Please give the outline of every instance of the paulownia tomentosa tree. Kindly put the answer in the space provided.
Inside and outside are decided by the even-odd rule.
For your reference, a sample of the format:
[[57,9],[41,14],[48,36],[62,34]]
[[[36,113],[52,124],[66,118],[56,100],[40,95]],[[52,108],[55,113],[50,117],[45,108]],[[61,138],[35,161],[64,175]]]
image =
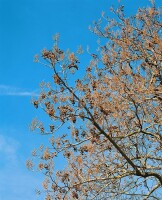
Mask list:
[[[33,167],[34,163],[45,175],[43,186],[46,196],[46,200],[59,199],[63,200],[75,199],[86,200],[95,199],[162,199],[162,124],[162,109],[161,107],[162,99],[162,26],[160,10],[153,3],[152,6],[144,9],[139,9],[136,15],[128,18],[125,17],[122,6],[115,10],[111,10],[117,15],[117,20],[110,19],[103,14],[102,21],[95,22],[91,30],[99,37],[101,41],[98,45],[98,50],[96,54],[90,54],[91,58],[89,64],[85,68],[79,61],[79,54],[72,52],[59,49],[57,37],[52,50],[43,50],[41,59],[37,61],[50,68],[53,81],[50,83],[42,83],[40,95],[37,100],[33,100],[33,103],[36,108],[41,108],[50,118],[48,127],[41,122],[34,120],[32,124],[32,130],[38,129],[40,134],[45,135],[51,134],[50,144],[46,147],[41,146],[39,149],[33,152],[33,159],[27,162],[28,168]],[[66,161],[66,167],[61,170],[57,170],[54,166],[55,160],[59,156]],[[74,75],[82,68],[85,69],[84,77]],[[34,159],[39,162],[35,163]]]

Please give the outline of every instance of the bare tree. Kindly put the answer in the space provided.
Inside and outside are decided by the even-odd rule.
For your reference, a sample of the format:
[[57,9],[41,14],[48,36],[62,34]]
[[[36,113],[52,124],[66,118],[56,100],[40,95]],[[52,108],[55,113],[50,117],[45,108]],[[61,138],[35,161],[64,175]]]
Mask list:
[[[43,135],[51,135],[49,146],[42,146],[37,150],[34,151],[32,160],[27,161],[27,165],[30,169],[35,166],[46,175],[43,183],[43,187],[46,195],[46,200],[59,199],[63,200],[74,199],[86,200],[95,199],[158,199],[162,199],[162,124],[162,111],[161,107],[162,99],[162,26],[160,11],[154,4],[151,7],[138,10],[137,15],[127,18],[124,16],[123,5],[116,10],[112,9],[118,20],[110,19],[103,14],[102,19],[94,23],[91,29],[100,39],[98,46],[97,53],[93,54],[89,53],[90,61],[88,65],[85,69],[85,73],[83,77],[76,75],[83,67],[79,61],[79,57],[82,52],[81,48],[75,53],[73,52],[60,50],[58,46],[58,34],[55,38],[55,43],[52,50],[43,49],[41,58],[36,57],[37,61],[50,68],[51,70],[53,82],[49,83],[41,83],[41,93],[37,100],[33,100],[34,107],[43,109],[50,119],[50,125],[48,126],[37,120],[32,121],[32,130],[38,129],[39,133]],[[54,167],[55,161],[59,158],[66,161],[66,166],[61,171]]]

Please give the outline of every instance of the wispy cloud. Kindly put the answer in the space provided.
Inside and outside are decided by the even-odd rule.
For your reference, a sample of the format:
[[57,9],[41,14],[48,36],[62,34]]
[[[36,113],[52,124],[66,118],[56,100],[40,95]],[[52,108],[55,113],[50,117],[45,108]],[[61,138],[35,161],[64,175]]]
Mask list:
[[0,156],[1,156],[6,159],[11,161],[14,162],[17,160],[16,152],[19,146],[19,143],[17,141],[12,138],[5,136],[1,134],[0,135]]
[[28,172],[25,166],[25,155],[22,154],[23,148],[22,150],[23,146],[18,141],[11,137],[5,135],[0,132],[0,199],[4,199],[9,200],[9,199],[16,200],[21,200],[36,199],[35,188],[39,188],[41,186],[42,178],[38,177],[37,174]]
[[3,96],[38,96],[38,93],[35,91],[26,91],[23,89],[11,86],[6,85],[2,85],[1,83],[0,88],[0,95]]

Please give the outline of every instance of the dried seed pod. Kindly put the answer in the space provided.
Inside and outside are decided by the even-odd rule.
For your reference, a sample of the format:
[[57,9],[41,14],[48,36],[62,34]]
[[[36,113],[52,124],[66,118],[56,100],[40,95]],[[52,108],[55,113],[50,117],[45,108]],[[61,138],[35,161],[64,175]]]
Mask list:
[[33,103],[35,108],[37,109],[38,107],[39,102],[38,101],[34,101],[34,103]]

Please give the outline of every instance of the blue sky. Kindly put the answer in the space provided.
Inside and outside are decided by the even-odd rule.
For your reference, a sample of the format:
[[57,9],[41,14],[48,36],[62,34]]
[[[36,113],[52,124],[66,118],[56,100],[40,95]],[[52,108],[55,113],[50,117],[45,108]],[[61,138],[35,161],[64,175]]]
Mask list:
[[[31,151],[42,143],[42,137],[29,132],[29,125],[32,119],[38,115],[38,113],[31,104],[31,97],[35,95],[39,92],[39,83],[43,80],[49,81],[50,73],[44,67],[33,62],[34,55],[38,53],[44,48],[49,48],[53,45],[52,36],[59,32],[61,36],[60,46],[64,49],[70,48],[74,52],[81,43],[85,48],[87,44],[92,48],[96,47],[95,43],[97,39],[88,29],[88,26],[92,24],[93,20],[97,20],[101,16],[101,12],[105,10],[110,17],[109,7],[112,5],[117,6],[119,3],[117,0],[0,0],[0,200],[21,200],[36,199],[34,189],[41,186],[42,177],[37,173],[30,172],[26,169],[25,164],[26,159],[30,158]],[[145,0],[121,0],[120,4],[124,4],[126,13],[128,15],[134,14],[138,7],[142,7],[150,4]],[[157,5],[162,5],[162,0],[157,0]]]

